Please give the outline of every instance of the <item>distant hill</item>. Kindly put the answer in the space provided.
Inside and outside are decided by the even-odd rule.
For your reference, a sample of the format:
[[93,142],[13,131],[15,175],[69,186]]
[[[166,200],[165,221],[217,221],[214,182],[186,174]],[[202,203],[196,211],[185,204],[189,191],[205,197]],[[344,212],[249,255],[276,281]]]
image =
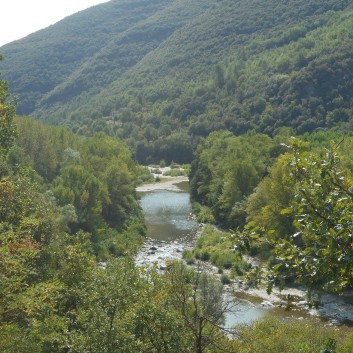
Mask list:
[[19,96],[18,114],[29,115],[50,123],[65,125],[74,131],[85,134],[101,131],[124,138],[135,150],[136,157],[141,163],[160,160],[186,162],[192,158],[192,151],[199,138],[215,130],[227,129],[237,134],[243,133],[251,129],[272,134],[280,127],[287,126],[301,133],[334,127],[348,129],[353,128],[353,7],[350,0],[290,0],[217,0],[115,0],[94,7],[69,17],[46,29],[0,48],[6,60],[0,64],[0,70],[10,83],[12,91]]

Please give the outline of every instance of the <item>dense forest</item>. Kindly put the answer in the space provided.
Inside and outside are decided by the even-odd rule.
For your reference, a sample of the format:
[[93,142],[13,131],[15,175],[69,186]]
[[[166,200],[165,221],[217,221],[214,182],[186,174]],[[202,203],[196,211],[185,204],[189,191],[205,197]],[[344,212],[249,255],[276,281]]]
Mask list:
[[[0,280],[0,351],[6,353],[25,353],[136,352],[192,353],[249,352],[280,351],[285,353],[302,352],[350,352],[353,345],[353,337],[350,331],[318,326],[316,322],[302,322],[268,319],[249,325],[239,326],[234,337],[231,330],[224,328],[224,316],[229,308],[228,303],[223,301],[223,285],[201,268],[191,269],[180,263],[171,263],[162,275],[154,269],[140,268],[135,265],[131,256],[143,239],[144,228],[134,190],[140,169],[131,158],[131,153],[122,142],[102,134],[89,137],[80,137],[63,128],[47,126],[27,118],[14,118],[15,106],[6,81],[0,80],[0,90]],[[268,147],[264,152],[264,158],[258,155],[263,164],[276,155],[270,138],[262,136]],[[230,145],[234,136],[227,132],[208,138],[209,149],[217,138]],[[248,193],[250,189],[239,187],[235,201],[241,192]],[[250,136],[249,145],[261,136]],[[234,151],[242,146],[234,142]],[[259,162],[258,173],[265,168]]]
[[351,56],[353,11],[351,1],[267,1],[265,7],[262,1],[223,0],[216,2],[207,0],[149,1],[129,1],[117,0],[103,4],[67,18],[55,25],[1,48],[6,60],[2,63],[1,68],[13,91],[20,99],[17,113],[31,115],[44,121],[65,126],[79,134],[90,135],[100,131],[125,140],[133,147],[136,159],[142,163],[164,161],[191,162],[193,150],[201,137],[207,136],[211,131],[226,129],[238,134],[253,130],[273,135],[280,126],[292,127],[299,134],[320,129],[336,128],[350,129],[352,119],[352,61]]
[[[349,353],[353,351],[353,333],[350,327],[335,328],[310,320],[266,318],[249,324],[227,329],[224,322],[230,304],[224,299],[224,285],[239,275],[246,285],[266,284],[269,294],[274,287],[299,286],[310,295],[324,293],[344,294],[353,288],[353,244],[352,237],[353,201],[353,161],[352,157],[353,87],[353,9],[351,1],[255,0],[113,0],[76,14],[25,38],[0,48],[0,122],[0,351],[6,353],[137,353],[258,353],[271,352],[294,353]],[[194,213],[203,227],[193,249],[184,252],[184,262],[170,261],[164,270],[135,266],[134,256],[145,240],[146,228],[135,186],[151,178],[141,164],[160,163],[190,163],[190,193]],[[221,280],[204,269],[207,261],[218,267]],[[254,267],[245,261],[250,254],[260,262]]]
[[[269,271],[268,280],[269,289],[274,285],[282,286],[293,282],[303,285],[310,291],[328,291],[341,293],[352,286],[352,196],[353,174],[351,153],[353,144],[352,135],[335,132],[321,132],[305,135],[300,138],[291,135],[292,131],[284,129],[273,138],[261,134],[251,133],[241,136],[235,136],[228,131],[211,133],[199,146],[192,164],[190,176],[191,195],[194,202],[194,209],[201,221],[221,225],[226,229],[231,229],[233,242],[238,252],[248,251],[253,255],[257,255],[267,262]],[[211,249],[206,255],[202,252],[207,250],[207,242],[194,252],[194,256],[209,257],[213,254]],[[237,261],[233,258],[231,263],[224,263],[230,266]]]

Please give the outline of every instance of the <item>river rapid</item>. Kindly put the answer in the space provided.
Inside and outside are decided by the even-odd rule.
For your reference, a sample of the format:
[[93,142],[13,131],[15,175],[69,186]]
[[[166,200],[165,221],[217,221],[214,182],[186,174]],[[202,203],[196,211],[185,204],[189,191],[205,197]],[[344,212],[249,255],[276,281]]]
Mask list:
[[[141,198],[140,202],[145,215],[147,230],[146,241],[135,257],[136,264],[140,266],[148,266],[155,264],[160,271],[165,270],[167,261],[174,260],[182,260],[182,254],[184,250],[192,250],[198,237],[201,233],[203,225],[197,223],[191,212],[191,207],[188,189],[188,181],[186,177],[166,178],[163,182],[141,186],[137,190]],[[226,297],[234,302],[234,312],[229,313],[226,319],[226,325],[229,327],[235,324],[244,323],[250,323],[267,315],[295,318],[302,320],[308,317],[326,321],[331,325],[346,323],[350,325],[353,323],[353,310],[352,305],[345,302],[344,298],[335,296],[325,295],[321,298],[322,305],[315,309],[309,307],[305,292],[298,289],[286,289],[281,292],[275,290],[269,296],[264,288],[248,288],[243,280],[238,279],[233,281],[230,285],[225,286]],[[219,277],[217,268],[208,263],[203,263],[206,270]],[[287,311],[289,303],[292,310]],[[288,296],[292,301],[288,303]]]

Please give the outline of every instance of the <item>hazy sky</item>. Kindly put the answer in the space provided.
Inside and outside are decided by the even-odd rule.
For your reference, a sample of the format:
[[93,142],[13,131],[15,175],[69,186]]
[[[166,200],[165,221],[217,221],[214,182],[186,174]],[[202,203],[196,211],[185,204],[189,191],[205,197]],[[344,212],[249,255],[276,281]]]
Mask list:
[[24,37],[31,33],[55,23],[69,15],[97,4],[106,2],[109,0],[1,0],[0,39],[0,46],[1,46],[7,43]]

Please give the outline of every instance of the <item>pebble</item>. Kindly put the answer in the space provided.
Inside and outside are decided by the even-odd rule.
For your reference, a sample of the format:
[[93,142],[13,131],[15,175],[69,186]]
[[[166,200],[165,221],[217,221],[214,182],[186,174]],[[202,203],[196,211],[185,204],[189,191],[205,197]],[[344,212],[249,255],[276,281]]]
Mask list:
[[264,301],[261,303],[261,307],[262,306],[267,308],[275,306],[274,305],[272,302],[268,301]]

